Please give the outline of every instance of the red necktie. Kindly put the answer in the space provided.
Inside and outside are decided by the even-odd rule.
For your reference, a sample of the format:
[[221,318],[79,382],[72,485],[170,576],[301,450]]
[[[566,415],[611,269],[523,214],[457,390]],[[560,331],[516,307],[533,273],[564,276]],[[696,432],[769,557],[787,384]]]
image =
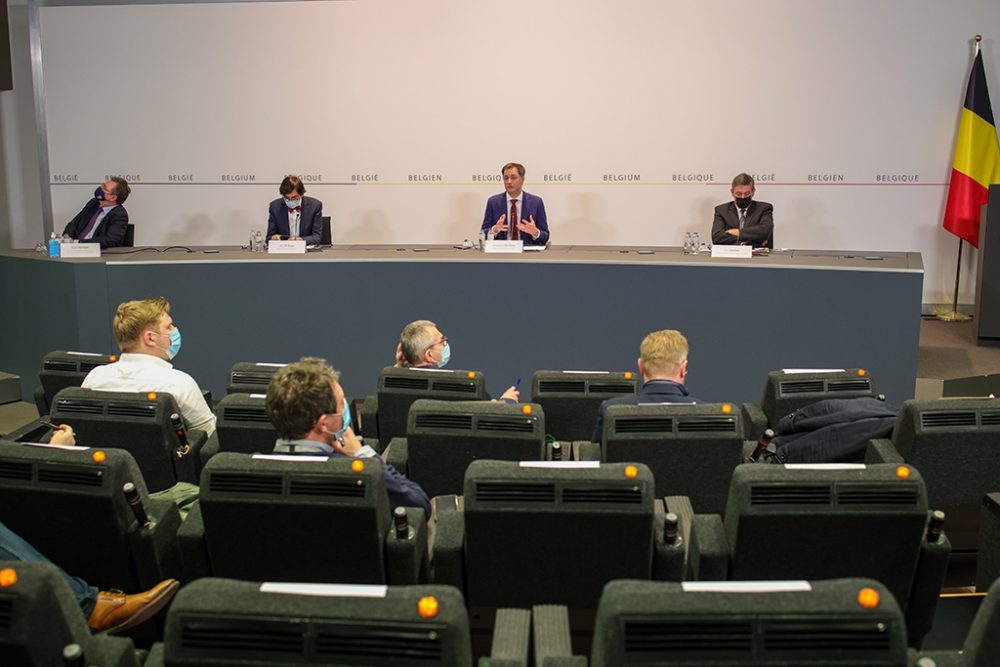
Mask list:
[[509,238],[512,240],[519,240],[519,231],[517,227],[517,222],[519,221],[517,207],[517,200],[515,199],[511,201],[510,224],[510,233]]

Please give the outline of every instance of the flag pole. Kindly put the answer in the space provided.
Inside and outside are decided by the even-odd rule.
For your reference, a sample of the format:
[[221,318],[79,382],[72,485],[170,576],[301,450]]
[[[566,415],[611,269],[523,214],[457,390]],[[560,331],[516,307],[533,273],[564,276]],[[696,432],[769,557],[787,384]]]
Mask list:
[[963,314],[958,311],[958,302],[960,279],[962,251],[965,240],[960,237],[958,255],[956,266],[955,284],[952,305],[952,310],[941,313],[936,316],[938,320],[953,322],[962,322],[970,320],[970,316]]
[[[955,284],[952,305],[952,310],[937,314],[936,318],[941,321],[962,322],[972,319],[970,316],[963,314],[958,311],[958,300],[960,283],[961,263],[962,254],[964,243],[964,239],[959,236],[959,246],[956,267]],[[974,36],[975,48],[975,55],[979,55],[982,35],[977,34]]]

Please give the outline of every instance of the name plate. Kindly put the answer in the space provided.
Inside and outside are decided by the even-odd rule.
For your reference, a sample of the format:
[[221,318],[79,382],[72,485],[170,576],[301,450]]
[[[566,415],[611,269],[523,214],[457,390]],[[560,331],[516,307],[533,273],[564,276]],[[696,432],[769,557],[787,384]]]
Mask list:
[[268,254],[304,254],[306,251],[306,242],[303,240],[272,240],[268,242]]
[[523,253],[523,242],[519,240],[487,240],[484,244],[484,252],[489,253]]
[[752,246],[746,245],[713,245],[711,251],[711,258],[721,257],[726,258],[746,258],[748,259],[752,257]]
[[100,243],[60,243],[60,256],[64,258],[98,258],[101,256]]

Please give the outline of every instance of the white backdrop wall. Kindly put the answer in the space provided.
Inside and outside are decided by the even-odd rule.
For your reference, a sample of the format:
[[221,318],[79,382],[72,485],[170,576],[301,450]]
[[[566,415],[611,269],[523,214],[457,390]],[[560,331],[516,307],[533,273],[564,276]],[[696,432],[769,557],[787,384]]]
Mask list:
[[[988,31],[1000,25],[1000,4],[994,0],[888,0],[838,2],[763,0],[751,3],[648,0],[509,0],[501,4],[464,0],[313,2],[42,7],[40,11],[43,78],[52,207],[57,230],[78,211],[97,184],[113,173],[127,175],[135,188],[127,205],[141,245],[245,243],[249,230],[265,225],[267,203],[277,196],[277,184],[288,172],[307,176],[309,194],[323,199],[336,243],[451,243],[476,236],[487,195],[501,191],[498,168],[511,159],[527,165],[527,190],[544,197],[555,244],[679,245],[686,230],[708,234],[714,205],[728,198],[728,182],[740,170],[758,175],[758,198],[774,203],[778,247],[920,251],[926,267],[924,302],[949,302],[958,239],[940,229],[955,136],[972,54],[971,35],[984,31],[987,74],[1000,113],[1000,41]],[[964,301],[971,301],[970,258],[966,265]]]

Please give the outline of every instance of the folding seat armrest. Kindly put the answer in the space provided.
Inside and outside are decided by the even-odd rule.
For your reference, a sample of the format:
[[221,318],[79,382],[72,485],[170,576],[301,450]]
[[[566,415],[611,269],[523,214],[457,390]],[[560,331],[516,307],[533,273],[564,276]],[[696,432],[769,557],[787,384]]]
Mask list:
[[186,583],[198,578],[211,576],[212,570],[205,540],[203,519],[201,515],[200,502],[196,502],[192,507],[187,517],[183,522],[177,534],[181,553],[183,572],[182,580]]
[[361,435],[366,439],[379,440],[377,416],[378,408],[378,403],[377,396],[372,395],[364,398],[360,409],[361,431]]
[[178,533],[183,521],[177,507],[172,501],[145,497],[142,502],[150,523],[146,526],[137,526],[135,530],[129,532],[128,539],[139,584],[145,588],[152,587],[166,578],[178,578],[182,572],[182,563],[178,541]]
[[479,667],[527,667],[529,658],[529,643],[531,631],[531,612],[526,609],[498,609],[495,620],[491,648],[490,657],[481,659]]
[[900,464],[905,462],[903,458],[889,439],[874,439],[869,440],[865,455],[864,464],[890,463],[896,463]]
[[150,647],[148,655],[145,662],[143,663],[143,667],[163,667],[165,664],[165,646],[164,642],[156,642]]
[[688,561],[690,578],[699,581],[722,581],[727,579],[730,551],[721,516],[716,514],[695,515],[691,529]]
[[588,661],[585,657],[572,655],[571,638],[568,608],[562,605],[537,605],[532,608],[532,618],[535,664],[539,667],[586,667]]
[[599,443],[595,443],[588,441],[579,440],[571,442],[572,460],[581,461],[601,461],[601,447]]
[[919,648],[924,637],[931,628],[935,615],[940,593],[943,586],[951,550],[951,545],[946,534],[942,531],[936,542],[931,542],[925,537],[921,544],[921,549],[907,607],[905,611],[908,631],[908,640],[911,647]]
[[[690,527],[694,515],[689,499],[685,496],[673,496],[657,502],[654,517],[654,565],[653,576],[655,580],[680,582],[685,579],[686,573]],[[672,512],[678,517],[677,534],[669,542],[666,536],[666,522],[667,514]]]
[[34,420],[5,435],[5,439],[17,442],[40,442],[45,436],[50,429],[39,420]]
[[406,438],[401,438],[397,437],[392,439],[381,455],[384,461],[392,466],[398,471],[404,475],[408,475],[408,447]]
[[33,395],[37,411],[39,416],[46,416],[49,412],[49,407],[43,387],[40,386],[35,388]]
[[423,508],[405,508],[407,517],[407,535],[398,537],[395,525],[391,525],[385,542],[389,585],[411,585],[425,583],[428,577],[428,533],[426,517]]
[[459,496],[440,496],[432,499],[432,534],[430,547],[431,557],[432,579],[434,583],[451,585],[464,591],[464,512],[460,509],[461,501]]
[[203,464],[201,457],[208,438],[207,432],[197,429],[192,429],[187,431],[188,444],[190,448],[186,455],[180,456],[172,455],[172,460],[177,481],[189,482],[198,485],[200,478],[200,474]]
[[199,475],[200,477],[200,472],[211,458],[220,451],[220,444],[218,438],[218,433],[216,432],[211,435],[207,440],[205,444],[201,449],[199,455],[200,460]]
[[744,403],[742,407],[744,431],[743,435],[744,439],[759,442],[768,426],[768,420],[760,405],[755,403]]

